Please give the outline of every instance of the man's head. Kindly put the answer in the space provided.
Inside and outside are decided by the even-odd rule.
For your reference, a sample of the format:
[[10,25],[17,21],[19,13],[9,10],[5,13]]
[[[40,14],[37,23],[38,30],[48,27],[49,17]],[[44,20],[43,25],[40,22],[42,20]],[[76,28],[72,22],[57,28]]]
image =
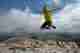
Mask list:
[[48,6],[45,5],[43,8],[43,11],[44,15],[49,16],[53,15],[52,14],[52,10],[49,9]]
[[44,4],[43,9],[47,9],[46,10],[49,8],[45,5]]
[[45,6],[44,4],[43,9],[44,11],[51,12],[51,11],[46,4]]

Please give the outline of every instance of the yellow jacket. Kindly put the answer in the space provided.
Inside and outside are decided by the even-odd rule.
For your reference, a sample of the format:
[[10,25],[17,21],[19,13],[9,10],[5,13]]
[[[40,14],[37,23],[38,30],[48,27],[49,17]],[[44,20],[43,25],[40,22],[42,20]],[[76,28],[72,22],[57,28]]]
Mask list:
[[51,18],[52,20],[51,13],[52,15],[51,10],[48,10],[46,6],[43,8],[43,12],[45,20],[46,21],[52,21]]

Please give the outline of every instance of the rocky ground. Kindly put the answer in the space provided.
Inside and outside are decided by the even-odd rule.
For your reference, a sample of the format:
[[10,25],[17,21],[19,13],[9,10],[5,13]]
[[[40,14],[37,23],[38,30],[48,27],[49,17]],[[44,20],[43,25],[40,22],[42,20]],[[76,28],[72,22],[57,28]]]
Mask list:
[[78,48],[69,49],[65,48],[66,49],[62,48],[16,48],[4,47],[0,47],[0,53],[80,53],[80,49]]
[[[22,37],[24,36],[19,37],[21,36],[18,37],[9,39],[5,41],[1,42],[0,43],[0,53],[80,53],[80,48],[79,50],[80,46],[80,41],[78,40],[56,40],[58,39],[54,40],[47,39],[45,40],[46,39],[40,40],[42,39],[36,39],[38,38],[34,36],[29,38],[30,37],[24,37],[26,36]],[[4,50],[3,51],[3,49],[4,49]]]
[[[25,38],[27,39],[24,38],[23,40],[19,38],[20,39],[17,38],[16,40],[12,41],[13,40],[8,40],[8,43],[7,41],[0,43],[0,53],[80,53],[79,45],[79,41],[69,41],[55,40],[41,40],[33,39],[29,39]],[[15,41],[16,41],[16,42],[15,43]],[[3,49],[4,49],[4,50],[3,51]]]
[[25,38],[27,39],[23,38],[25,39],[21,38],[22,39],[18,38],[20,39],[17,38],[16,40],[11,40],[5,41],[5,44],[10,47],[15,47],[28,48],[69,48],[67,49],[76,48],[80,48],[80,41],[78,40],[79,41],[75,40],[77,41],[72,40],[74,41],[68,40],[69,41],[59,40],[41,40],[35,39],[31,39]]

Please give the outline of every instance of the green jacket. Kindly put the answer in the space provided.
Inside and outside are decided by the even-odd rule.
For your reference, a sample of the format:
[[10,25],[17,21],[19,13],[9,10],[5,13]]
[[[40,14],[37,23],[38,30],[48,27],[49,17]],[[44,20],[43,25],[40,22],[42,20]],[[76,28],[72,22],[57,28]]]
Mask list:
[[51,10],[48,10],[46,6],[45,8],[44,6],[43,10],[43,14],[44,14],[45,21],[52,21],[52,20],[51,13],[52,15]]

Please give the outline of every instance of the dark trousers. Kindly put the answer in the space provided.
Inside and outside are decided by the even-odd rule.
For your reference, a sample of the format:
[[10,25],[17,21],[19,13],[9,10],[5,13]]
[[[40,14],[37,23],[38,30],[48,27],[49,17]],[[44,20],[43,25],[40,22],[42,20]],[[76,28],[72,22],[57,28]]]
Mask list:
[[48,28],[53,27],[51,28],[55,28],[57,27],[53,26],[51,21],[46,21],[42,24],[41,29],[48,27]]

